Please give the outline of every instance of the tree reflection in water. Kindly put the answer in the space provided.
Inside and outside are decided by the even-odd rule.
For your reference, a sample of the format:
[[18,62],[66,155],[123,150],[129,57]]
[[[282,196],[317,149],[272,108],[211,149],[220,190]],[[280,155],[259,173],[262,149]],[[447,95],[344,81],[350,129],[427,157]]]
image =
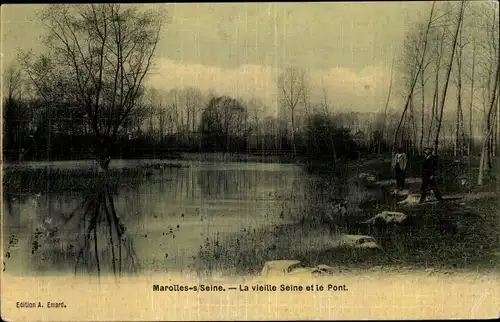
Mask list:
[[[136,273],[139,269],[138,261],[132,238],[116,211],[111,187],[104,180],[100,180],[95,191],[87,196],[79,208],[85,209],[79,223],[79,230],[80,248],[78,252],[74,270],[75,276],[83,265],[90,274],[94,264],[100,277],[107,254],[111,253],[111,267],[114,275],[122,275],[123,271],[127,273]],[[67,223],[76,216],[77,211],[75,211],[64,221]],[[103,244],[103,239],[108,242]],[[106,247],[102,250],[102,244]]]

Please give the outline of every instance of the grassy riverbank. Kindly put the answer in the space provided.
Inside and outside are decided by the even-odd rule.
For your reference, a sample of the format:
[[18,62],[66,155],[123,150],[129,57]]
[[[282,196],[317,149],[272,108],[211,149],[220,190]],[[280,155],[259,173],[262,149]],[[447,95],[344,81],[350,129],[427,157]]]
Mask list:
[[[326,264],[342,270],[367,269],[398,269],[402,270],[427,269],[446,271],[468,270],[477,271],[494,271],[500,269],[500,254],[498,247],[500,240],[500,221],[499,200],[495,194],[499,191],[494,175],[488,176],[487,184],[481,187],[465,187],[455,182],[457,178],[465,177],[474,180],[473,173],[478,170],[476,160],[466,164],[445,159],[441,161],[440,173],[442,177],[441,188],[445,194],[454,193],[464,197],[463,199],[447,201],[445,205],[433,203],[409,206],[404,206],[388,199],[387,194],[377,192],[378,187],[369,187],[364,195],[359,191],[351,191],[361,199],[372,198],[377,206],[359,209],[343,217],[325,219],[326,212],[309,207],[299,210],[300,215],[296,223],[283,224],[270,228],[266,227],[225,236],[215,240],[208,240],[201,246],[196,262],[199,271],[220,270],[238,273],[258,273],[266,261],[284,259],[297,259],[309,266]],[[344,233],[370,235],[376,238],[384,251],[338,247],[336,243],[337,235]],[[381,180],[390,178],[390,159],[378,158],[349,164],[350,173],[354,175],[364,172],[374,173]],[[406,223],[398,227],[385,226],[373,227],[356,224],[375,215],[380,210],[402,211],[409,216]],[[418,158],[411,158],[409,176],[418,175]],[[419,182],[408,185],[413,192],[418,192]],[[335,186],[334,178],[325,176],[324,180]],[[329,196],[324,195],[323,202],[328,202]]]

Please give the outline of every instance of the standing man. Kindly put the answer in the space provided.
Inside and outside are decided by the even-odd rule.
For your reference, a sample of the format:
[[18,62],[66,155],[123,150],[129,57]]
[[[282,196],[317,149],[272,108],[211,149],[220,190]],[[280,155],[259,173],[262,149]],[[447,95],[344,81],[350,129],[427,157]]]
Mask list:
[[437,157],[430,148],[426,148],[423,152],[424,157],[422,169],[422,179],[421,194],[420,203],[423,203],[425,201],[426,195],[428,189],[432,189],[437,200],[443,202],[442,196],[437,186],[436,180],[438,164],[437,161]]
[[407,156],[406,154],[401,147],[397,148],[397,149],[392,161],[392,166],[395,171],[395,174],[397,186],[396,189],[399,190],[403,190],[405,186],[405,173],[407,165]]

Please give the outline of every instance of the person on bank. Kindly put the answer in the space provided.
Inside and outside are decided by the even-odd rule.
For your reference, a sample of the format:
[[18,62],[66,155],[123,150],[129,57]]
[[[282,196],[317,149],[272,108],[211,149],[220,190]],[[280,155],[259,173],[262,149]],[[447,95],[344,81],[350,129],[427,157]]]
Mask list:
[[437,157],[430,148],[425,148],[423,154],[422,177],[421,194],[420,203],[425,202],[426,195],[428,190],[432,189],[437,200],[443,202],[442,196],[437,185],[436,176],[437,178],[438,162]]
[[397,185],[396,189],[402,191],[405,187],[405,173],[407,165],[407,156],[403,149],[400,147],[396,149],[392,162],[392,167],[395,172],[396,184]]

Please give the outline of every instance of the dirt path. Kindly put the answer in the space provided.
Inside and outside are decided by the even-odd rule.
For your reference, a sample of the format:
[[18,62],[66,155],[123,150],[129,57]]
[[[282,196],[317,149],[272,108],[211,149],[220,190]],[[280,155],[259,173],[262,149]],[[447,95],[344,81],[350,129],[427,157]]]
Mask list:
[[[399,200],[398,204],[403,205],[418,205],[420,198],[420,187],[423,179],[416,177],[410,177],[405,179],[406,187],[407,188],[397,194]],[[448,194],[443,192],[443,197],[445,201],[451,201],[461,203],[469,202],[487,198],[494,198],[499,194],[494,191],[474,191],[472,192],[461,192]],[[373,186],[378,186],[383,189],[392,193],[396,187],[396,181],[393,179],[388,179],[384,180],[379,180],[371,183],[371,187],[373,190]],[[438,202],[435,198],[434,194],[430,191],[428,192],[425,204]],[[362,180],[366,180],[364,177]]]

